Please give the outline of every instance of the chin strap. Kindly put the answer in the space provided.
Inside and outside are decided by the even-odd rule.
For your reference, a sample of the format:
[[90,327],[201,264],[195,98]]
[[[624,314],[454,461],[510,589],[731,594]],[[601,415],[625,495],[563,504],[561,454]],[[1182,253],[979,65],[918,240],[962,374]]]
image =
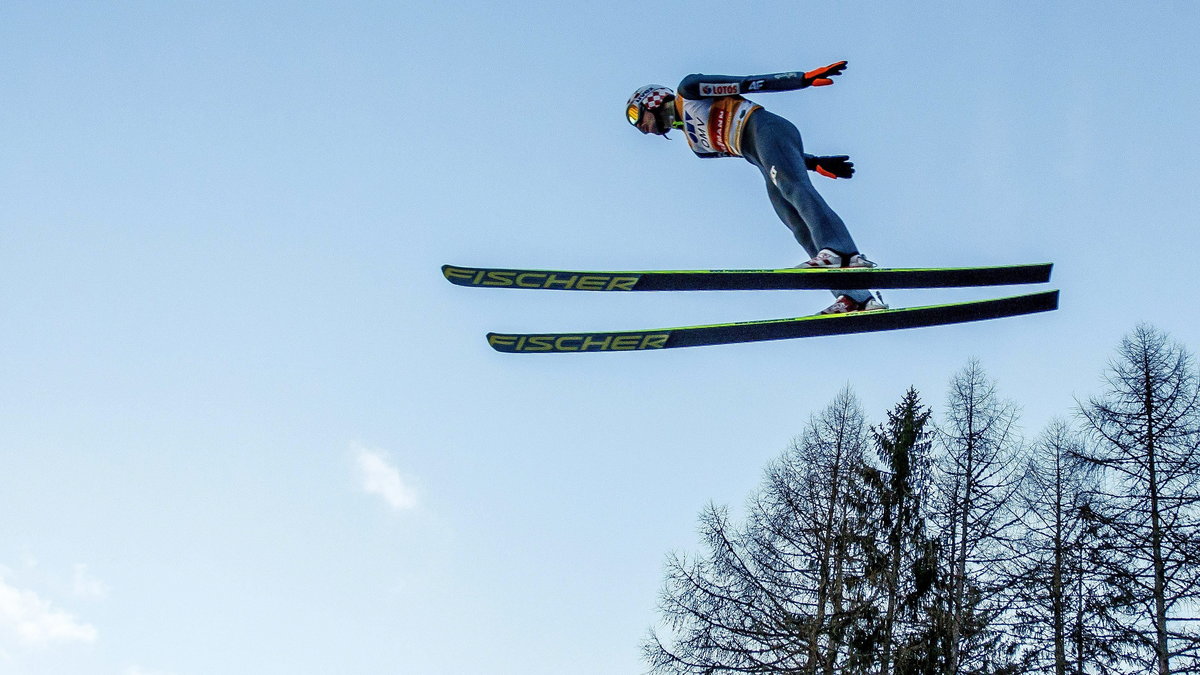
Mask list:
[[[667,108],[668,105],[673,105],[673,101],[669,101],[658,109],[653,111],[658,126],[664,130],[661,136],[669,140],[669,131],[673,129],[683,129],[682,121],[672,118],[674,117]],[[667,122],[668,118],[672,121],[668,124]]]

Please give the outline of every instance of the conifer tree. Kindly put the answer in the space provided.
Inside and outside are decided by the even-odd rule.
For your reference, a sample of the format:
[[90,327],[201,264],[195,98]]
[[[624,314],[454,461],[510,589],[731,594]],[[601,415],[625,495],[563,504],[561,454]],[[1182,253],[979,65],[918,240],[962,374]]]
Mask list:
[[917,392],[910,388],[900,402],[890,411],[886,422],[872,429],[878,467],[865,467],[866,497],[862,503],[871,527],[868,548],[868,581],[878,589],[876,619],[871,626],[860,626],[869,637],[866,641],[876,650],[877,672],[901,675],[938,672],[945,659],[937,633],[936,597],[939,592],[935,543],[926,532],[926,514],[931,440],[927,425],[931,411],[923,405]]

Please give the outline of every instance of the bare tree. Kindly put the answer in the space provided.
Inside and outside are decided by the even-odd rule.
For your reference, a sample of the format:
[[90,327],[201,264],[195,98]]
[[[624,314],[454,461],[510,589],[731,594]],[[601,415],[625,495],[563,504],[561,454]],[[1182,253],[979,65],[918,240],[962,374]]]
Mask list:
[[1078,459],[1084,451],[1084,440],[1065,420],[1055,419],[1033,445],[1018,500],[1021,508],[1023,536],[1016,542],[1007,588],[1014,601],[1018,632],[1034,654],[1028,672],[1043,672],[1057,675],[1112,674],[1120,653],[1112,648],[1112,624],[1104,606],[1103,575],[1097,571],[1096,561],[1103,553],[1090,517],[1095,505],[1098,474],[1094,467]]
[[1143,323],[1123,339],[1104,376],[1105,392],[1082,405],[1080,412],[1094,442],[1079,456],[1105,471],[1106,482],[1098,492],[1104,503],[1096,507],[1094,521],[1106,537],[1108,583],[1111,587],[1110,610],[1123,619],[1119,642],[1128,649],[1128,658],[1140,668],[1160,674],[1200,672],[1200,640],[1197,635],[1196,612],[1200,597],[1200,391],[1197,372],[1190,352],[1157,329]]
[[944,635],[948,674],[984,672],[1019,672],[1020,663],[1015,660],[1001,620],[1005,611],[1002,578],[997,572],[1007,558],[1007,543],[1014,535],[1015,517],[1010,502],[1022,472],[1020,439],[1015,426],[1019,414],[1015,404],[999,397],[996,387],[976,360],[971,362],[952,378],[944,422],[939,427],[940,452],[937,457],[935,477],[939,502],[935,517],[942,556],[942,572],[948,585]]
[[760,493],[752,521],[752,531],[768,561],[767,569],[788,569],[794,550],[808,550],[809,566],[815,568],[815,612],[810,628],[806,671],[831,675],[847,658],[847,636],[869,605],[855,592],[861,588],[863,515],[853,507],[868,444],[864,415],[851,390],[847,386],[823,412],[811,420],[807,432],[793,444],[792,450],[768,470],[766,488]]
[[707,553],[698,559],[676,554],[669,558],[660,607],[670,633],[665,639],[653,630],[644,647],[644,656],[655,673],[773,672],[826,674],[854,672],[849,664],[863,661],[846,637],[873,605],[862,582],[860,533],[865,529],[849,495],[856,491],[867,442],[865,423],[857,400],[847,388],[820,414],[812,417],[805,432],[782,457],[769,467],[762,487],[749,502],[746,525],[734,527],[725,508],[710,507],[700,520]]

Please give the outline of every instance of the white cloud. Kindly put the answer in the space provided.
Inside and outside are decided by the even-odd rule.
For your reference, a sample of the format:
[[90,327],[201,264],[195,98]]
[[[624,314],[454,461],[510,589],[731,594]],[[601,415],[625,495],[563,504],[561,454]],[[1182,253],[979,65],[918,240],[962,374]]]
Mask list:
[[74,594],[79,597],[87,599],[102,599],[107,597],[109,590],[107,585],[90,574],[85,564],[79,563],[74,565],[73,569],[72,586]]
[[417,506],[417,494],[401,475],[397,468],[392,465],[382,451],[356,446],[356,461],[363,489],[368,493],[378,495],[395,511],[411,510]]
[[94,627],[77,619],[73,615],[56,608],[33,592],[12,587],[0,578],[0,628],[13,632],[22,642],[35,645],[43,645],[53,642],[95,642],[98,633]]

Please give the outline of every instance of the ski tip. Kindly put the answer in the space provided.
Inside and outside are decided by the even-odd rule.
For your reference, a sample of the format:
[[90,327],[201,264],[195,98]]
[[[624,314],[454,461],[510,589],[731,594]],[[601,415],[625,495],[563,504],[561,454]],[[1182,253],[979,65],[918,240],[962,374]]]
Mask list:
[[490,347],[496,351],[500,352],[511,353],[517,350],[509,348],[515,341],[511,340],[507,336],[493,332],[489,332],[485,336]]
[[444,278],[450,282],[457,285],[472,285],[471,281],[476,271],[472,269],[459,267],[447,264],[442,264],[441,269]]

